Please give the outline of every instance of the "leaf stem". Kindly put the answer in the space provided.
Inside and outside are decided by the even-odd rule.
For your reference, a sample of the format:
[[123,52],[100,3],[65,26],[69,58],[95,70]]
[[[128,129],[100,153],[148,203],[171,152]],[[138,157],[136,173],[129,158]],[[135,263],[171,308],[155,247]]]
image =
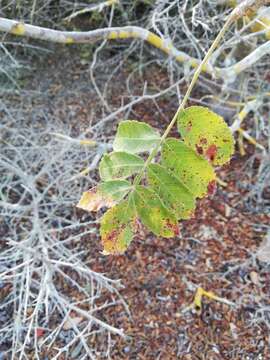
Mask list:
[[140,173],[135,177],[134,182],[134,186],[138,185],[142,179],[144,174],[145,170],[157,154],[159,149],[163,142],[167,137],[171,130],[177,120],[179,114],[184,108],[195,85],[200,74],[207,63],[213,52],[216,48],[220,42],[223,36],[235,19],[235,11],[232,11],[219,33],[213,42],[211,46],[207,52],[204,58],[198,67],[195,72],[188,88],[183,99],[178,108],[173,118],[166,129],[159,142],[152,151],[146,161]]

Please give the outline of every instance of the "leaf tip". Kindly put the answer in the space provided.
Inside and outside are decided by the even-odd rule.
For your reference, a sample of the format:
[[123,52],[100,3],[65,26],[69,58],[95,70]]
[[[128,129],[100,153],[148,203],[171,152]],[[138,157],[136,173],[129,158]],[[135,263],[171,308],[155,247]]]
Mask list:
[[171,230],[172,230],[174,236],[179,236],[180,234],[180,225],[178,223],[167,221],[166,226]]
[[85,193],[84,191],[79,201],[76,205],[76,207],[84,210],[88,210],[88,206],[87,206],[89,202],[89,191],[86,191]]

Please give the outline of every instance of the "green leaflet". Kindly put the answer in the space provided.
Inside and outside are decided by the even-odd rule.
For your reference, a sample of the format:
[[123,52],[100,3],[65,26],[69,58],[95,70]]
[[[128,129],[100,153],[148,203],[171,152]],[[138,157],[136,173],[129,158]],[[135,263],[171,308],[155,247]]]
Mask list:
[[103,195],[111,196],[112,198],[115,202],[119,202],[128,192],[131,188],[131,184],[129,181],[125,180],[111,180],[101,183],[99,186],[100,190]]
[[198,155],[189,147],[182,142],[173,138],[169,138],[164,143],[162,147],[162,157],[161,161],[162,165],[186,186],[195,197],[202,197],[212,190],[216,178],[214,170],[207,160]]
[[195,209],[196,203],[193,194],[189,191],[187,187],[182,184],[176,177],[168,173],[168,171],[163,167],[157,164],[150,164],[147,170],[147,174],[149,183],[151,187],[159,196],[165,205],[170,211],[174,213],[177,219],[187,219],[191,217]]
[[121,121],[118,127],[116,137],[113,146],[114,151],[125,151],[129,153],[139,153],[152,150],[153,147],[158,144],[160,140],[160,136],[158,132],[149,125],[145,123],[136,121],[127,120],[127,121]]
[[89,211],[97,211],[104,207],[111,207],[120,201],[127,194],[130,189],[131,185],[128,181],[124,180],[113,180],[102,183],[86,192],[84,192],[77,206],[79,208]]
[[184,140],[185,144],[189,146],[199,154],[207,158],[214,165],[222,165],[229,161],[234,151],[234,140],[231,131],[221,116],[216,114],[207,108],[200,106],[192,106],[180,112],[178,119],[178,129]]
[[132,200],[133,199],[136,211],[142,223],[154,233],[154,234],[162,236],[167,238],[179,235],[179,229],[176,217],[167,209],[161,201],[157,194],[153,191],[143,186],[138,185],[131,195]]
[[139,156],[131,154],[124,152],[112,152],[112,153],[104,155],[100,163],[99,167],[99,171],[101,179],[105,181],[107,180],[120,179],[124,179],[136,173],[142,169],[144,162]]
[[134,232],[136,228],[136,215],[134,207],[131,201],[127,200],[124,200],[107,211],[102,217],[101,222],[100,230],[103,247],[103,252],[105,255],[110,254],[119,254],[124,253],[128,246],[132,240]]

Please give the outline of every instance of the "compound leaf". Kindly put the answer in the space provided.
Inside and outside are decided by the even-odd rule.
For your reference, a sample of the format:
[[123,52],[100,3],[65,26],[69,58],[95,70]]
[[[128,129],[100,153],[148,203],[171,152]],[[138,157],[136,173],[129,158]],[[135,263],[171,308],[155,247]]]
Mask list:
[[187,187],[182,184],[176,177],[172,175],[163,167],[157,164],[150,164],[147,170],[148,181],[152,189],[158,194],[162,201],[169,210],[174,213],[177,219],[187,219],[191,217],[195,209],[196,204],[193,194],[189,191]]
[[167,238],[179,235],[179,229],[176,217],[166,208],[156,193],[152,190],[143,186],[137,185],[135,190],[131,195],[133,199],[136,209],[138,215],[142,223],[154,233],[154,234],[162,236]]
[[231,131],[221,116],[216,114],[207,108],[200,106],[192,106],[180,112],[178,116],[178,129],[183,138],[185,143],[198,153],[206,158],[214,165],[222,165],[229,161],[234,151],[234,140]]
[[104,155],[100,163],[99,167],[99,171],[101,179],[105,181],[109,180],[118,179],[124,179],[136,173],[141,170],[144,164],[143,159],[136,155],[123,152],[112,152],[112,153]]
[[158,132],[149,125],[143,122],[139,122],[134,120],[128,120],[120,122],[115,139],[113,146],[114,151],[125,151],[129,153],[139,153],[152,150],[153,147],[158,144],[160,140],[160,136]]
[[102,216],[100,230],[103,247],[103,252],[105,255],[112,254],[123,254],[132,240],[136,227],[136,214],[135,209],[132,202],[128,199],[121,202],[110,209]]
[[188,188],[193,195],[200,198],[209,193],[211,193],[214,187],[216,177],[213,169],[209,162],[197,154],[193,149],[189,147],[183,142],[170,137],[164,143],[162,147],[162,158],[161,162],[163,166]]
[[[206,108],[198,106],[193,106],[180,112],[178,119],[178,128],[184,141],[177,140],[173,138],[165,140],[161,150],[161,165],[151,164],[144,168],[145,164],[144,160],[135,154],[142,152],[149,152],[160,143],[161,138],[158,132],[146,123],[127,120],[119,124],[113,147],[115,151],[102,157],[99,168],[100,176],[104,182],[84,193],[77,206],[88,211],[97,211],[104,207],[112,207],[102,216],[100,230],[104,250],[104,254],[122,254],[127,248],[131,241],[140,221],[156,235],[168,238],[179,235],[178,219],[186,219],[191,217],[195,209],[196,197],[200,198],[214,190],[216,177],[212,165],[221,165],[229,161],[234,149],[234,141],[229,128],[221,117]],[[132,185],[125,179],[143,170],[147,170],[148,187],[137,185],[142,178],[142,172]]]
[[127,194],[129,190],[131,185],[128,181],[124,180],[113,180],[102,183],[86,192],[84,192],[77,206],[77,207],[87,211],[97,211],[104,207],[111,207],[117,203]]

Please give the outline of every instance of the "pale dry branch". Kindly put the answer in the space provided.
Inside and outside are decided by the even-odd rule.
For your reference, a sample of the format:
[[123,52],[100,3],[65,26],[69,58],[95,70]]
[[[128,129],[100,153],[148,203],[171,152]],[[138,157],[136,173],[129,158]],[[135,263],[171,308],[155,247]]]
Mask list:
[[104,8],[112,6],[120,2],[118,1],[120,0],[108,0],[99,4],[95,4],[93,5],[82,9],[74,12],[63,20],[68,21],[70,21],[76,17],[84,14],[89,13],[94,11],[101,12]]
[[[10,346],[5,355],[12,359],[29,359],[31,351],[35,353],[35,358],[40,360],[42,349],[54,351],[54,342],[60,344],[64,321],[72,321],[71,312],[79,314],[84,320],[79,324],[73,324],[68,341],[59,345],[55,358],[75,347],[82,346],[80,358],[84,357],[97,359],[96,351],[108,351],[105,345],[103,350],[97,350],[98,346],[93,348],[89,344],[89,339],[98,335],[107,338],[109,331],[116,336],[123,336],[123,331],[99,318],[99,314],[107,308],[121,304],[127,309],[118,291],[122,287],[119,281],[109,279],[104,275],[91,270],[82,259],[85,255],[85,250],[81,248],[82,238],[91,236],[96,230],[96,222],[88,219],[80,221],[74,215],[74,206],[80,194],[77,181],[70,182],[70,178],[79,171],[82,163],[95,158],[97,152],[106,151],[106,146],[95,136],[90,140],[75,140],[69,132],[56,122],[45,118],[37,133],[24,118],[15,117],[16,110],[10,108],[4,115],[0,128],[4,139],[0,164],[1,182],[0,186],[1,202],[1,215],[6,220],[5,244],[0,254],[0,284],[8,290],[6,295],[1,300],[0,307],[7,310],[14,319],[7,323],[1,323],[0,345],[3,340]],[[73,290],[69,295],[61,283]],[[44,332],[44,342],[40,338],[40,333]],[[106,300],[102,301],[102,297],[107,293]],[[91,182],[89,178],[84,183]]]
[[[158,48],[181,63],[188,63],[192,67],[198,67],[201,60],[190,56],[184,52],[180,51],[173,46],[172,42],[158,36],[146,29],[137,26],[111,27],[84,32],[66,31],[61,31],[35,26],[4,18],[0,18],[0,31],[16,35],[29,37],[36,39],[65,44],[82,43],[93,43],[102,40],[129,39],[131,38],[145,41]],[[202,70],[216,77],[223,78],[232,78],[252,65],[265,55],[270,53],[270,42],[265,43],[241,61],[228,68],[220,68],[211,66],[211,62],[206,63]],[[269,3],[269,0],[262,0],[258,1],[250,0],[245,0],[236,7],[230,15],[231,23],[236,21],[250,10],[255,11],[260,7]]]

